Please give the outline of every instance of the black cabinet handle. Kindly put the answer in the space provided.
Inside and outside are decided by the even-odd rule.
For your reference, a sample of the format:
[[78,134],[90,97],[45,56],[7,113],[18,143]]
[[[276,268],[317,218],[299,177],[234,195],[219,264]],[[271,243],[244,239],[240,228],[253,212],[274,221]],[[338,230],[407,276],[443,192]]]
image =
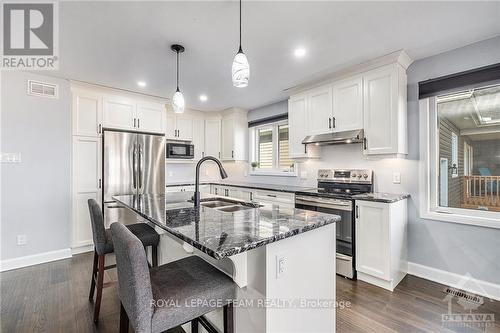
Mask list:
[[220,151],[218,154],[219,160],[221,156],[221,155]]
[[365,138],[367,137],[363,138],[364,150],[368,149],[367,148],[367,138]]
[[177,130],[177,137],[180,137],[180,130]]
[[102,185],[101,184],[102,182],[100,178],[98,181],[98,188],[100,189]]
[[100,123],[98,126],[98,133],[101,134],[102,132],[102,126]]
[[204,151],[203,153],[202,151],[202,157],[206,156],[205,155]]
[[234,158],[234,151],[232,151],[232,158]]
[[134,118],[133,121],[133,126],[135,129],[136,125],[136,118]]
[[336,118],[335,117],[331,118],[333,119],[333,128],[337,127],[336,126]]
[[356,219],[360,218],[359,217],[359,208],[356,204]]
[[137,122],[137,128],[140,128],[140,120],[138,117]]
[[332,127],[332,118],[329,117],[329,129],[333,128]]

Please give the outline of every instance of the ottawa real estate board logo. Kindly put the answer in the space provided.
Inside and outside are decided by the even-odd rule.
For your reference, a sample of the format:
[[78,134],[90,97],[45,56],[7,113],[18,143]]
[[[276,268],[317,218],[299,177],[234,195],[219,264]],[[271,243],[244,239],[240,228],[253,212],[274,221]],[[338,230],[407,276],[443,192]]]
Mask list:
[[58,69],[58,9],[56,2],[35,2],[31,3],[15,2],[2,2],[2,38],[3,36],[1,59],[1,68],[15,70],[54,70]]

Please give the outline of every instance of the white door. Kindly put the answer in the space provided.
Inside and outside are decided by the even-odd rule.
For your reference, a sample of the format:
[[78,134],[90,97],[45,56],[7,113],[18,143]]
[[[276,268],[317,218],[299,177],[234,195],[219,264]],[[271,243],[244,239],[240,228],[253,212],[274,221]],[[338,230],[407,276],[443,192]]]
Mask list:
[[165,117],[165,129],[166,127],[165,134],[167,139],[176,139],[176,134],[177,134],[175,121],[176,119],[175,115],[172,113],[167,113]]
[[398,126],[397,121],[397,113],[398,109],[397,100],[397,69],[392,66],[388,66],[370,72],[363,77],[363,108],[364,124],[366,143],[366,154],[389,154],[398,152],[397,141],[397,130]]
[[177,135],[177,139],[182,140],[188,141],[192,141],[193,137],[193,119],[191,116],[183,115],[176,115],[176,123]]
[[204,119],[200,117],[194,117],[193,120],[193,138],[192,143],[194,146],[194,160],[198,160],[205,156],[205,128]]
[[228,118],[223,118],[221,122],[222,133],[221,138],[222,138],[221,143],[222,148],[221,153],[221,159],[226,160],[234,160],[234,119],[231,117]]
[[356,201],[356,227],[355,232],[356,242],[356,269],[360,272],[373,276],[387,280],[390,278],[390,254],[389,231],[389,205],[384,203],[363,201]]
[[104,98],[103,124],[104,126],[113,128],[131,130],[136,130],[136,105],[131,99],[115,96],[108,96]]
[[73,227],[73,247],[78,247],[92,244],[92,233],[90,217],[87,200],[92,199],[96,200],[101,205],[101,138],[83,137],[73,136],[73,207],[72,211]]
[[352,79],[347,80],[336,83],[333,86],[332,96],[333,100],[333,108],[332,129],[334,132],[339,131],[343,131],[361,129],[363,128],[363,112],[362,77],[357,77]]
[[302,144],[302,140],[307,136],[307,124],[306,103],[306,99],[305,95],[298,95],[290,98],[288,104],[288,112],[289,134],[289,155],[294,158],[306,156],[305,150],[305,146]]
[[307,93],[307,98],[308,102],[307,109],[307,117],[308,121],[307,126],[307,135],[319,134],[331,131],[332,121],[331,119],[333,106],[332,105],[332,88],[330,87],[317,89]]
[[159,103],[144,103],[142,102],[137,104],[137,129],[144,132],[160,133],[164,133],[165,131],[164,125],[165,121],[166,113],[165,109],[163,105]]
[[102,114],[102,96],[89,92],[77,90],[73,92],[72,116],[73,124],[73,135],[91,136],[95,137],[99,136],[101,132]]
[[205,156],[212,156],[220,159],[221,132],[220,128],[221,124],[220,119],[216,118],[207,118],[205,121]]

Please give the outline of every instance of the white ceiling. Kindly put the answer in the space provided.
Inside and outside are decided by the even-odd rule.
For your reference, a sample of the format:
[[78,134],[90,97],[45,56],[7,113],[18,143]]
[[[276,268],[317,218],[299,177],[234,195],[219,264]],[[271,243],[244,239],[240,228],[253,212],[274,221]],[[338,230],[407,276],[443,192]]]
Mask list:
[[[187,107],[202,110],[218,110],[233,106],[253,108],[287,98],[283,90],[312,78],[375,58],[404,48],[413,59],[422,58],[500,34],[500,2],[314,2],[306,1],[284,2],[243,1],[243,46],[251,66],[250,85],[246,88],[233,88],[231,81],[231,64],[238,45],[238,1],[172,2],[60,2],[60,76],[170,98],[175,89],[175,56],[168,45],[179,42],[187,48],[181,56],[181,70],[180,87],[185,96]],[[297,46],[305,47],[308,54],[302,59],[296,59],[292,53]],[[200,102],[198,96],[203,93],[209,97],[207,102]],[[136,83],[143,79],[148,86],[140,89]]]

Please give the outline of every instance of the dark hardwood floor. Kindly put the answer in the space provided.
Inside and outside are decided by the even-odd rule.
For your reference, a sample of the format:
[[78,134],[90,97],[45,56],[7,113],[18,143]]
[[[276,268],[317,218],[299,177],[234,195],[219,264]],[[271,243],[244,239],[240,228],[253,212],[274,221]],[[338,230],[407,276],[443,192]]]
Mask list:
[[[15,332],[118,332],[119,306],[116,283],[104,289],[99,323],[96,327],[92,320],[92,305],[88,300],[88,295],[92,262],[91,253],[74,256],[70,259],[0,273],[1,293],[0,332],[10,333]],[[494,325],[483,329],[474,327],[443,327],[442,314],[448,313],[449,307],[443,285],[408,275],[393,293],[360,281],[356,282],[337,277],[337,300],[347,302],[351,302],[351,306],[337,309],[337,332],[500,332],[500,302],[484,299],[484,303],[471,313],[494,314]],[[454,297],[451,306],[452,313],[470,313]],[[106,271],[105,282],[116,280],[116,270]]]

